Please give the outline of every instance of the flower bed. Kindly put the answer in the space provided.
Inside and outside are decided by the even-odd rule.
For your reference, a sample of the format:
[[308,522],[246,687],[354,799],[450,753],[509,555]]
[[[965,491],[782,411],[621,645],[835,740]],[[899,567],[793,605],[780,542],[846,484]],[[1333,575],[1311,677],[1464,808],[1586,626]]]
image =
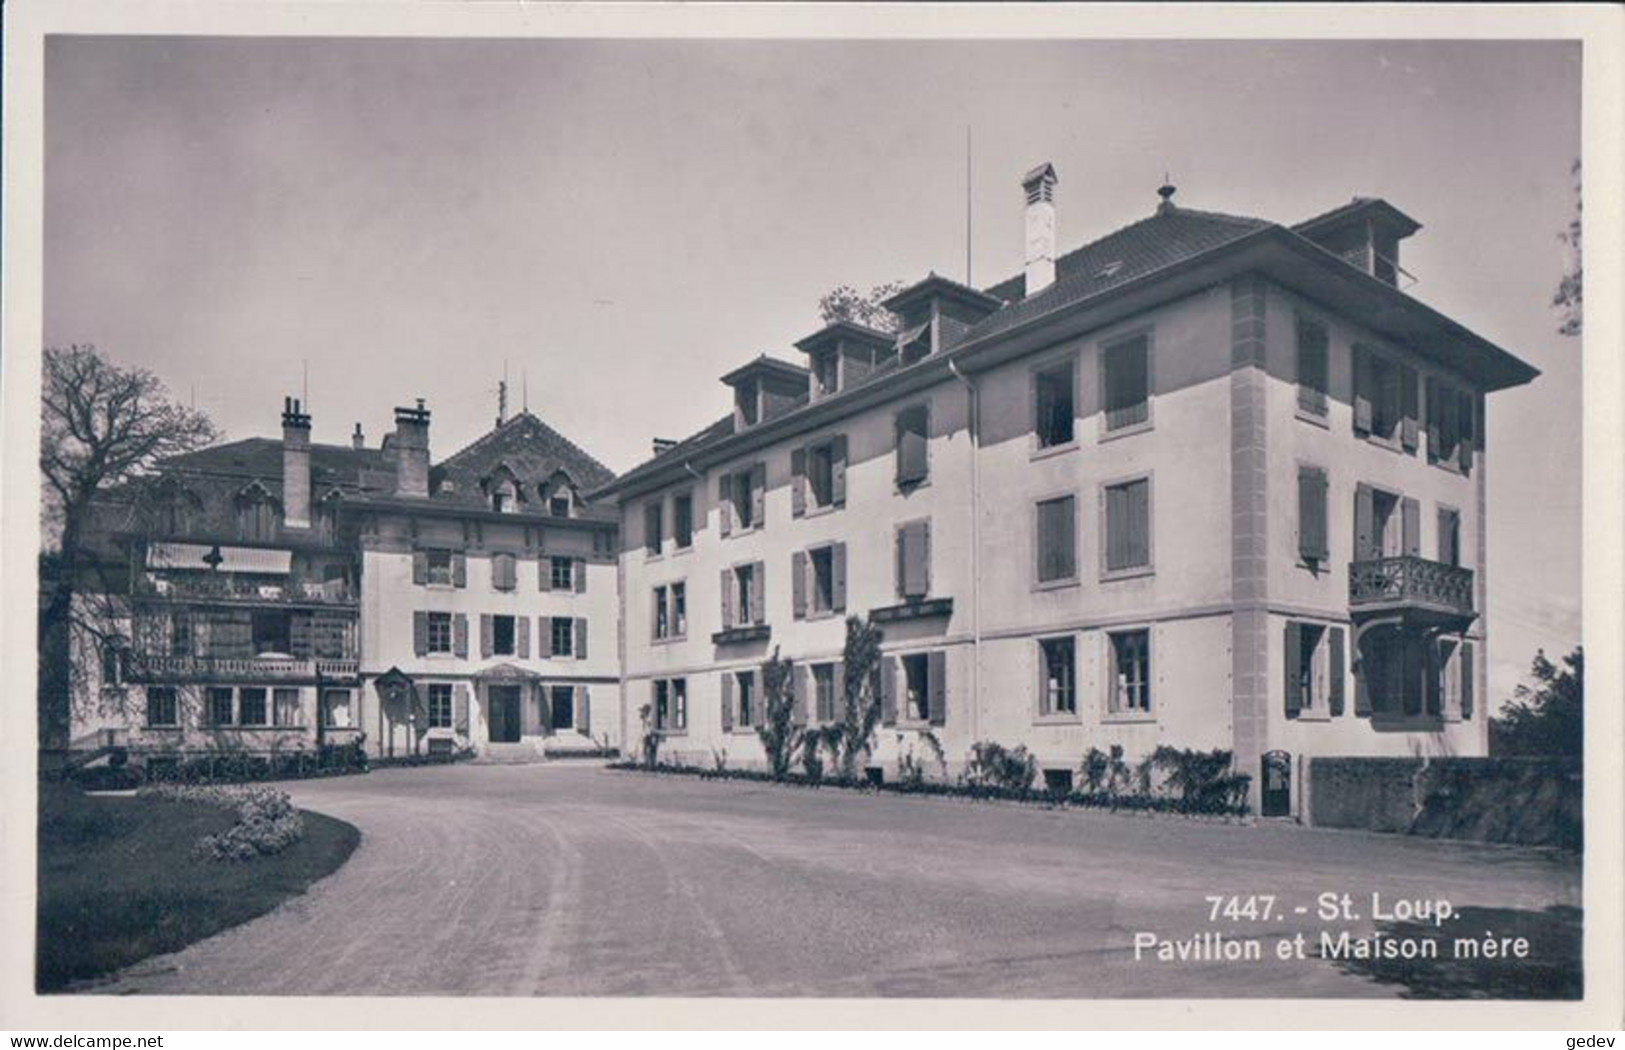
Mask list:
[[138,797],[162,801],[194,802],[234,810],[237,822],[224,832],[202,836],[194,846],[194,851],[217,860],[245,861],[280,852],[302,839],[305,830],[302,815],[294,807],[287,793],[273,789],[218,786],[156,784],[140,788]]
[[877,781],[865,778],[809,777],[792,773],[778,779],[766,770],[714,768],[664,763],[652,765],[628,761],[608,764],[610,769],[669,775],[693,776],[703,780],[736,780],[777,783],[808,788],[832,788],[904,795],[918,795],[1121,811],[1167,813],[1195,816],[1243,817],[1248,814],[1245,789],[1240,792],[1240,801],[1189,798],[1181,795],[1103,790],[1066,792],[1035,788],[1015,789],[994,784],[922,780]]

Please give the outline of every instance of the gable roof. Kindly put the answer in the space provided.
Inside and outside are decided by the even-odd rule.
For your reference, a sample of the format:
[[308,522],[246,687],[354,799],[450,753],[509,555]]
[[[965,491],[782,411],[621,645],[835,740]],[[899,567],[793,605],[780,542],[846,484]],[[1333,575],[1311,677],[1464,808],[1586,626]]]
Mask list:
[[[562,470],[572,481],[581,496],[608,483],[615,476],[611,470],[533,414],[523,411],[431,468],[430,477],[432,502],[488,509],[489,503],[480,482],[504,465],[528,488],[527,497],[533,500],[540,498],[533,488]],[[608,520],[616,517],[612,508],[585,508],[583,516]]]
[[[164,471],[281,483],[283,470],[283,446],[280,438],[252,437],[170,457],[161,465]],[[379,471],[394,472],[394,460],[391,454],[379,449],[313,443],[310,447],[313,490],[321,491],[330,487],[356,491],[365,487],[364,474]]]

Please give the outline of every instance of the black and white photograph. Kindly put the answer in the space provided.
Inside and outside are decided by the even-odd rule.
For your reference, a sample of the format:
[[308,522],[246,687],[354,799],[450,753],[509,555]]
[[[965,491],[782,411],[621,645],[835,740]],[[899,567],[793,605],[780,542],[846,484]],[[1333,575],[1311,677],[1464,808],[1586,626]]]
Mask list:
[[[1603,8],[1508,24],[1286,22],[1206,34],[1142,8],[1139,33],[1091,29],[1079,8],[932,9],[394,4],[270,5],[70,4],[59,28],[36,2],[22,42],[8,26],[6,147],[37,152],[26,182],[8,165],[5,475],[7,762],[8,983],[0,1026],[196,1028],[663,1026],[652,1006],[679,999],[703,1027],[736,1027],[733,1003],[909,1005],[909,1027],[938,1026],[925,1002],[999,1010],[1007,1025],[1095,1026],[1109,1003],[1238,1009],[1243,1027],[1316,1027],[1308,1002],[1340,1008],[1338,1026],[1620,1027],[1618,535],[1588,538],[1619,498],[1618,128],[1596,137],[1595,63],[1618,63],[1618,22]],[[333,1022],[278,1012],[298,1000]]]

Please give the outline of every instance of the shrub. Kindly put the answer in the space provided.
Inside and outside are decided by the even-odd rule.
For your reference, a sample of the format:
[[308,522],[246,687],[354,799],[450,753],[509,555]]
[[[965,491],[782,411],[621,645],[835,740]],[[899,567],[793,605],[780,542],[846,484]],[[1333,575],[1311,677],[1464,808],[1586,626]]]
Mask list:
[[794,722],[794,700],[791,682],[793,667],[791,661],[781,658],[776,646],[772,655],[761,666],[762,696],[762,718],[755,731],[762,745],[771,771],[775,779],[783,779],[789,771],[798,736]]
[[217,860],[246,861],[264,855],[279,853],[301,839],[304,833],[303,818],[286,793],[271,788],[237,788],[218,786],[155,784],[141,788],[137,796],[154,800],[193,802],[233,810],[237,821],[224,832],[202,836],[194,846],[196,852]]
[[1038,772],[1038,761],[1022,745],[1010,750],[993,741],[982,741],[973,745],[972,754],[964,775],[965,784],[974,787],[990,787],[1005,791],[1026,792],[1030,790]]

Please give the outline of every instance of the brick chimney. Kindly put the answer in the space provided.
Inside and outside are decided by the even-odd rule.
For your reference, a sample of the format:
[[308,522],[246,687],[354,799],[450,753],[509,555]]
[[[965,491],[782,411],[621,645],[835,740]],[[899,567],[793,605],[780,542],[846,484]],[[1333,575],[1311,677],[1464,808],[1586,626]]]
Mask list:
[[354,426],[354,430],[351,437],[353,450],[364,450],[366,446],[364,433],[360,422],[356,422]]
[[424,399],[418,398],[415,407],[396,407],[395,412],[395,440],[393,444],[396,461],[396,495],[425,498],[429,495],[429,433],[430,413],[425,406]]
[[286,396],[282,416],[283,438],[283,508],[285,526],[292,528],[309,528],[311,523],[310,416],[302,411],[301,401]]
[[1055,277],[1056,239],[1056,219],[1053,199],[1057,176],[1052,165],[1047,162],[1030,171],[1021,179],[1026,201],[1025,220],[1025,296],[1031,296],[1053,284]]

